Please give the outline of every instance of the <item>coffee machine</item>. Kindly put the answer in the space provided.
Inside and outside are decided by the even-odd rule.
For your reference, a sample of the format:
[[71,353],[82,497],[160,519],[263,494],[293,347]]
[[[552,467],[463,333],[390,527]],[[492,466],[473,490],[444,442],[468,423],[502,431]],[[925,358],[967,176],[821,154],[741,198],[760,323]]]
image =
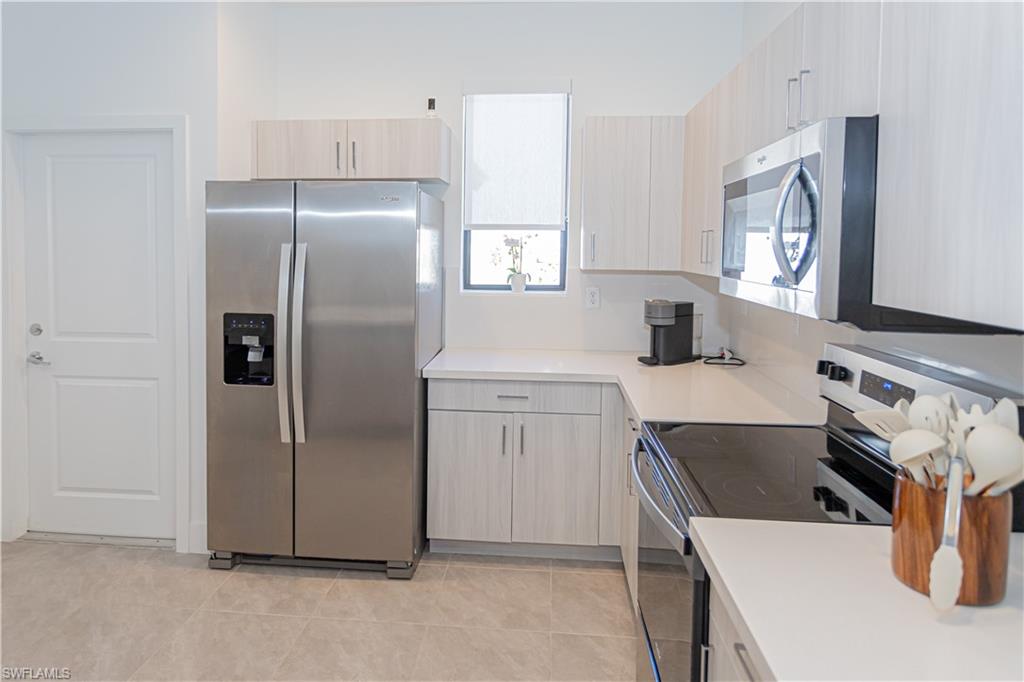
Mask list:
[[691,362],[700,357],[700,350],[694,348],[694,311],[692,302],[674,301],[659,299],[646,299],[644,305],[644,321],[650,328],[650,355],[637,358],[642,363],[648,365],[673,365]]

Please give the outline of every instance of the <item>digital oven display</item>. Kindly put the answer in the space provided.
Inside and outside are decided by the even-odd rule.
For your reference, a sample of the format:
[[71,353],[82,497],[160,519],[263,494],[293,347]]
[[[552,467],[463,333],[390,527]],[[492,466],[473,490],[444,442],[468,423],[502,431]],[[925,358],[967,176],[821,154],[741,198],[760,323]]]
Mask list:
[[867,371],[862,371],[859,392],[864,395],[891,407],[900,399],[906,399],[909,403],[914,400],[916,393],[914,389],[885,378]]

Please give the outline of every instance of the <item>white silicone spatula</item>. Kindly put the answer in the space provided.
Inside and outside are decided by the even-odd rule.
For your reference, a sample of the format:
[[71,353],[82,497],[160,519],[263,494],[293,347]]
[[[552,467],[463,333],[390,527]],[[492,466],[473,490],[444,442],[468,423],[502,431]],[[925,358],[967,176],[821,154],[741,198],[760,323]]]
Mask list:
[[930,570],[929,593],[932,604],[940,611],[948,611],[955,606],[960,591],[963,575],[963,564],[957,548],[963,488],[964,464],[960,450],[955,444],[951,444],[944,518],[943,535],[939,546],[933,557]]

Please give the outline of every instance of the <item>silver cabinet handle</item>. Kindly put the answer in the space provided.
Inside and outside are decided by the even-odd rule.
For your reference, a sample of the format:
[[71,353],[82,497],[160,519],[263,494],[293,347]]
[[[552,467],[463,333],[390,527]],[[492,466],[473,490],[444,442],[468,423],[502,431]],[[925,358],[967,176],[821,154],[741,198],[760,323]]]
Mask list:
[[520,424],[520,455],[523,456],[524,454],[525,426],[525,425],[522,421]]
[[742,643],[736,642],[734,645],[734,649],[737,658],[750,682],[755,682],[756,678],[751,667],[747,662],[748,652],[746,648]]
[[804,102],[804,77],[812,72],[808,69],[800,69],[798,76],[798,81],[799,85],[798,90],[798,114],[797,127],[803,127],[811,122],[804,118],[803,104]]
[[637,431],[638,427],[638,426],[635,420],[631,417],[627,417],[627,421],[633,431]]
[[281,438],[281,443],[291,443],[291,427],[289,419],[288,394],[288,301],[292,254],[292,247],[289,243],[281,245],[277,302],[277,316],[274,333],[275,337],[275,357],[278,407]]
[[340,157],[341,151],[340,152],[341,145],[340,141],[336,141],[336,168],[340,173],[341,167],[341,161]]
[[352,158],[351,163],[353,174],[357,173],[356,148],[356,142],[354,139],[351,143],[351,150]]
[[699,263],[704,264],[705,242],[706,230],[702,230],[700,234],[700,252]]
[[33,351],[28,354],[27,359],[27,363],[38,366],[48,366],[52,364],[49,361],[45,360],[41,352],[37,351]]
[[524,395],[500,394],[496,395],[497,399],[507,399],[528,400],[530,396]]
[[796,126],[790,124],[791,114],[791,101],[792,85],[798,82],[798,78],[787,78],[786,99],[786,117],[785,122],[787,131],[792,131],[796,130]]
[[507,429],[507,425],[503,423],[502,427],[501,444],[501,454],[504,456],[506,453]]
[[708,665],[711,649],[710,645],[700,644],[700,676],[699,678],[700,682],[708,682]]
[[596,236],[597,236],[596,232],[591,232],[591,263],[594,263],[596,260]]
[[627,495],[631,497],[635,497],[635,492],[633,486],[633,482],[631,470],[631,453],[627,451],[625,460],[626,466]]
[[707,264],[711,264],[713,261],[714,230],[707,230],[706,249],[706,257],[704,262]]
[[306,439],[304,418],[303,379],[303,355],[304,295],[307,248],[307,243],[298,243],[296,247],[294,286],[292,308],[293,317],[292,324],[292,379],[295,433],[295,443],[304,443]]

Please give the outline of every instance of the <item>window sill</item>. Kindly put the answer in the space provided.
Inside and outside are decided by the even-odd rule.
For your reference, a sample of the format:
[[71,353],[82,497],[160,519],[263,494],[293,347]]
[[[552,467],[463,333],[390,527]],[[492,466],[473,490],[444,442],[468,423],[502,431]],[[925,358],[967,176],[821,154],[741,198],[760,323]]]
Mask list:
[[508,296],[513,297],[536,296],[546,297],[555,296],[566,296],[566,290],[529,290],[522,292],[514,292],[510,290],[502,289],[472,289],[460,288],[459,293],[462,295],[474,296],[478,295],[487,297],[492,296]]

